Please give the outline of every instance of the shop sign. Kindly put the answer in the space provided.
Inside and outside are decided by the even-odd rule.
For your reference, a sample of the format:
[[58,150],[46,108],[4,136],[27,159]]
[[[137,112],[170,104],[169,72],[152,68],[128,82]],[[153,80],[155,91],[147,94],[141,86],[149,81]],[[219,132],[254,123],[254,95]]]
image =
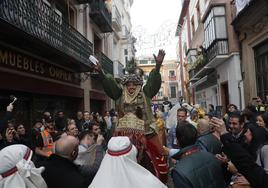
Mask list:
[[66,70],[62,68],[48,63],[38,59],[30,56],[5,47],[0,46],[0,67],[7,67],[5,68],[21,71],[27,73],[32,74],[57,80],[70,83],[76,84],[80,84],[80,74]]

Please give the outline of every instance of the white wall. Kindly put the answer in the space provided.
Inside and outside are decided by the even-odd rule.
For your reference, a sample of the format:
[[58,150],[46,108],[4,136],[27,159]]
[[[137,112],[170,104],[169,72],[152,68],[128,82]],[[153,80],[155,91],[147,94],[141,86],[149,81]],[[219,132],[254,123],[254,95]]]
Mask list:
[[[239,54],[233,54],[229,59],[216,68],[217,71],[219,76],[218,83],[220,87],[221,82],[222,83],[228,81],[229,98],[229,102],[234,104],[240,107],[240,96],[238,86],[239,86],[239,82],[242,78],[241,77],[240,62],[240,58]],[[242,105],[241,107],[243,110],[244,106],[244,98],[242,97],[241,102],[242,100]],[[240,86],[242,87],[241,90],[242,91],[241,96],[244,96],[243,95],[243,85],[241,82]],[[219,93],[221,93],[221,90],[219,86]]]
[[202,105],[201,106],[206,110],[208,109],[208,105],[211,104],[213,104],[215,108],[218,104],[219,105],[217,98],[217,85],[215,85],[210,87],[209,87],[203,90],[195,92],[195,98],[196,104]]

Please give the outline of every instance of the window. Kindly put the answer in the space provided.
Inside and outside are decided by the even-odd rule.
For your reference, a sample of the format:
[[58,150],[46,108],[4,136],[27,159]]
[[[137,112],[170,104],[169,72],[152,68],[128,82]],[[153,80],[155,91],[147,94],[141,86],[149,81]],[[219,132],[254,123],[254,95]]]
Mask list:
[[95,34],[94,35],[94,51],[95,53],[99,51],[101,51],[102,47],[102,42],[100,38]]
[[148,64],[148,60],[141,60],[140,59],[139,64]]
[[124,55],[128,55],[128,49],[124,49]]
[[205,34],[205,46],[206,50],[216,39],[226,39],[227,37],[226,21],[225,14],[225,7],[221,6],[217,6],[217,7],[212,8],[206,19],[204,24]]
[[74,8],[70,6],[69,9],[69,24],[75,28],[76,28],[76,15],[75,8]]
[[170,97],[172,98],[176,98],[176,86],[170,86]]
[[257,95],[261,97],[263,99],[265,99],[265,96],[268,95],[268,41],[265,41],[265,42],[253,50],[255,50],[255,56],[256,62],[255,60],[256,71],[257,89]]
[[169,77],[174,77],[175,75],[175,71],[174,70],[170,70],[169,73]]
[[192,32],[192,37],[193,37],[195,33],[195,29],[194,16],[193,16],[191,20],[191,24]]
[[163,93],[162,89],[160,89],[157,95],[159,97],[163,97]]
[[128,62],[128,58],[129,57],[125,56],[125,63],[127,66]]
[[151,64],[156,64],[155,60],[151,60]]

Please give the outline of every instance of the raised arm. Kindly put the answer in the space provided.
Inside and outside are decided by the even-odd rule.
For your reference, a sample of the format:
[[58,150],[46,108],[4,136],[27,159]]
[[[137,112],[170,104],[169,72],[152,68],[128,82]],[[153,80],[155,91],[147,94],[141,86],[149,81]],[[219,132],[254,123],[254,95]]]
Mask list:
[[121,89],[115,80],[112,75],[108,74],[106,74],[103,72],[101,64],[98,61],[96,67],[95,65],[95,70],[99,72],[100,80],[105,92],[108,96],[114,100],[116,100],[121,96],[122,92],[122,87]]
[[154,53],[153,55],[156,62],[156,65],[154,69],[150,72],[149,77],[147,81],[145,86],[144,86],[143,90],[146,96],[150,98],[154,97],[158,92],[161,86],[161,76],[160,71],[159,73],[163,61],[165,56],[165,51],[163,50],[159,50],[158,54],[156,57]]

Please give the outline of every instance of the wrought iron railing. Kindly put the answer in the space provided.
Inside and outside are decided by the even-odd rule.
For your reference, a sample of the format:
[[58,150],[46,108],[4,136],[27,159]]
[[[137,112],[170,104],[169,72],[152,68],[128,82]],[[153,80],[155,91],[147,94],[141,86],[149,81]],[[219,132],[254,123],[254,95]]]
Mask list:
[[113,69],[113,61],[103,53],[99,51],[96,51],[95,54],[100,61],[103,69],[105,72],[106,73],[112,74],[112,76],[114,72]]
[[216,39],[206,50],[206,55],[208,62],[209,62],[217,56],[220,55],[227,55],[229,51],[228,44],[228,40],[226,39]]
[[112,32],[112,15],[110,11],[107,8],[104,0],[91,0],[90,5],[91,8],[90,15],[92,19],[98,26],[102,32]]
[[84,63],[88,63],[88,59],[92,51],[92,43],[88,40],[74,28],[69,24],[62,18],[61,13],[51,8],[50,5],[41,0],[2,0],[0,4],[0,19],[5,21],[26,33],[42,41],[52,47],[74,58],[79,61]]
[[189,75],[189,80],[191,80],[194,76],[196,73],[195,68],[191,69],[190,69],[188,73]]
[[119,30],[123,29],[121,27],[121,16],[119,12],[117,7],[115,6],[113,6],[113,12],[112,17],[113,21],[117,26],[118,30]]
[[169,81],[176,81],[176,76],[169,76]]

